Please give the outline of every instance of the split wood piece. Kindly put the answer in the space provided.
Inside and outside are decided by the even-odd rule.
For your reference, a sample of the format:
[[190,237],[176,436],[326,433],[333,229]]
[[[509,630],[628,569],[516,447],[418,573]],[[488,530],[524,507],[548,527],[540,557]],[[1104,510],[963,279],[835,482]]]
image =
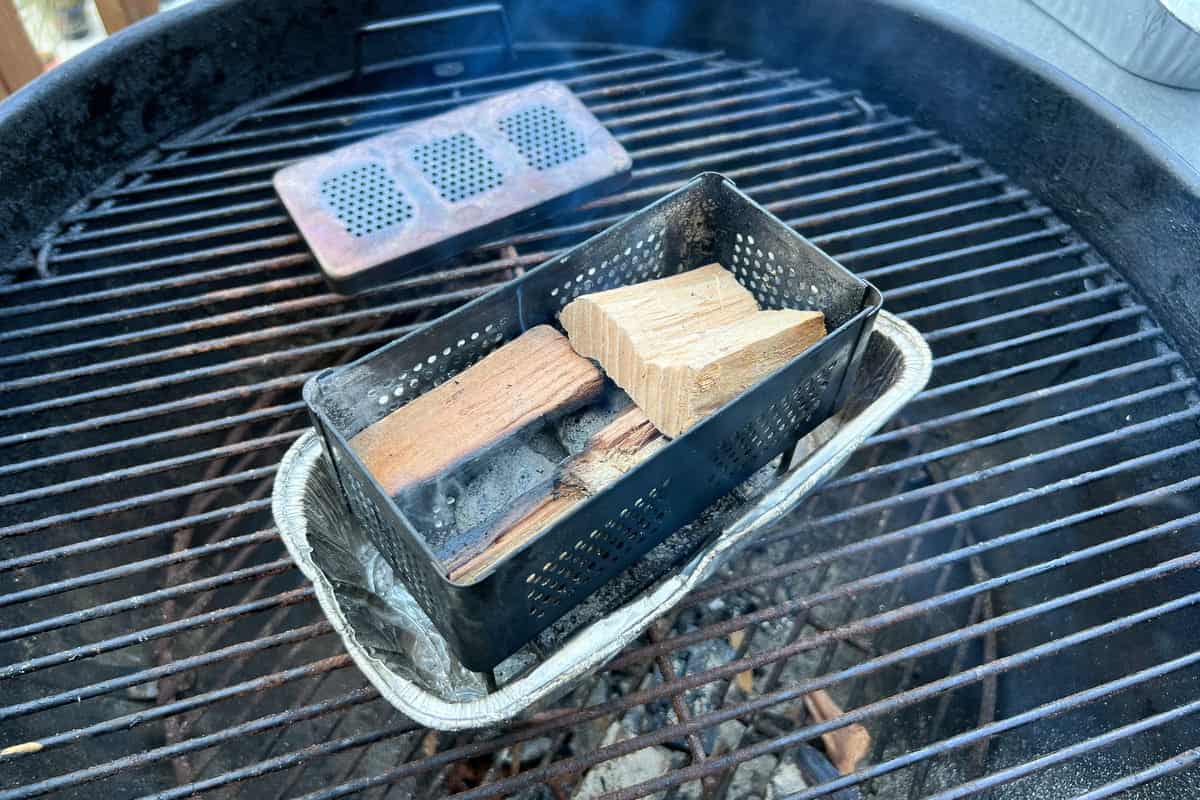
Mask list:
[[823,314],[816,311],[781,310],[761,311],[752,295],[722,265],[714,264],[671,277],[583,296],[564,307],[561,320],[572,345],[580,354],[597,359],[611,378],[626,391],[665,435],[676,437],[820,340],[826,334]]
[[642,370],[630,394],[663,433],[673,437],[680,435],[714,411],[802,353],[826,335],[822,312],[791,310],[763,311],[712,330],[705,335],[681,341],[642,363]]
[[[841,774],[847,775],[853,772],[859,762],[870,750],[871,736],[863,725],[855,723],[821,735],[826,754]],[[843,710],[824,689],[804,694],[804,704],[810,715],[816,722],[825,722],[842,716]]]
[[540,419],[566,413],[598,398],[603,390],[603,375],[591,362],[575,353],[564,336],[548,325],[534,327],[465,370],[353,436],[349,444],[389,495],[437,476]]
[[639,369],[635,354],[643,360],[653,357],[659,349],[672,345],[682,337],[693,336],[758,312],[759,307],[753,295],[728,271],[716,263],[669,277],[581,296],[567,305],[562,312],[561,321],[574,347],[581,355],[597,359],[610,377],[626,390],[635,383]]
[[447,567],[448,576],[455,581],[468,582],[477,578],[494,564],[548,528],[585,500],[601,492],[665,445],[667,441],[639,408],[631,406],[591,437],[583,451],[564,462],[552,479],[544,482],[518,498],[510,509],[497,520],[490,521],[475,539],[476,545],[458,555]]

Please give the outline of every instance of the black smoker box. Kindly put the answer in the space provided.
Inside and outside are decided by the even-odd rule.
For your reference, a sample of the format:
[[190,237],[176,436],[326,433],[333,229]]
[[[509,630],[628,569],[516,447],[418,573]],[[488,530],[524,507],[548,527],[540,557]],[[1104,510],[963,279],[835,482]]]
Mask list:
[[[880,292],[842,267],[719,175],[707,172],[661,200],[514,281],[351,364],[321,372],[306,383],[303,393],[349,507],[467,667],[480,671],[492,668],[568,610],[823,421],[843,400],[881,304]],[[824,312],[829,333],[822,341],[724,406],[471,583],[461,585],[448,580],[428,543],[352,452],[347,440],[416,396],[433,388],[533,326],[556,322],[563,305],[579,295],[679,273],[717,261],[725,265],[765,308],[815,309]]]
[[338,291],[355,291],[381,284],[525,226],[560,209],[569,208],[620,187],[629,179],[632,161],[622,146],[567,87],[555,81],[544,81],[483,100],[282,168],[274,177],[275,190],[312,251],[329,283]]

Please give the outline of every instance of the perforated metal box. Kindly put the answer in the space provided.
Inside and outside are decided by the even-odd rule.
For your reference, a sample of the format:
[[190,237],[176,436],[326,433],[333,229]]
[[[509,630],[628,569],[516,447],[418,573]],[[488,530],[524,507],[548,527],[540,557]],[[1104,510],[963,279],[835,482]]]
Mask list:
[[628,180],[632,161],[618,141],[563,84],[547,80],[451,111],[283,168],[274,175],[275,190],[310,247],[329,283],[338,291],[355,291],[384,283],[525,226],[560,209],[570,207],[620,187]]
[[[715,172],[705,173],[663,199],[543,265],[409,335],[350,364],[321,372],[306,383],[303,393],[345,498],[375,544],[465,664],[476,671],[491,668],[818,425],[842,404],[882,301],[878,291],[846,270]],[[564,305],[579,295],[672,275],[717,261],[728,267],[764,309],[815,309],[824,312],[829,333],[822,340],[727,404],[468,583],[449,580],[436,555],[405,512],[374,478],[347,442],[356,434],[538,324],[555,324]]]

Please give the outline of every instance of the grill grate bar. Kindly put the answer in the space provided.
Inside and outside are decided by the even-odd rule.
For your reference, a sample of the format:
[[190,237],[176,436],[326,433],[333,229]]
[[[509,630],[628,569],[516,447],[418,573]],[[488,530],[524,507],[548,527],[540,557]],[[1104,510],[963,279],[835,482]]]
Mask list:
[[974,377],[924,390],[914,398],[913,403],[925,402],[969,389],[1046,367],[1071,363],[1079,359],[1124,348],[1128,345],[1151,341],[1161,337],[1163,331],[1158,328],[1150,328],[1135,333],[1085,346],[1015,366],[990,372]]
[[[630,150],[628,154],[635,159],[651,159],[684,151],[712,147],[762,137],[778,135],[859,118],[866,112],[856,107],[849,110],[834,112],[722,134],[717,134],[656,147]],[[176,178],[133,184],[112,190],[107,197],[118,197],[190,186],[216,181],[224,181],[249,175],[270,173],[292,162],[291,158],[272,160]],[[363,129],[349,133],[324,137],[319,141],[308,141],[313,146],[335,144],[388,131],[392,126],[383,126],[376,129]],[[718,127],[723,124],[725,115],[715,115],[709,119],[709,127]],[[883,112],[883,106],[872,106],[872,116]],[[223,153],[219,160],[224,162],[228,157]],[[743,68],[739,67],[727,70],[733,72]]]
[[288,218],[284,215],[274,215],[241,222],[201,229],[168,236],[140,239],[134,242],[57,254],[54,259],[55,263],[64,263],[94,259],[115,255],[138,252],[191,241],[202,241],[223,235],[244,233],[282,226],[288,224]]
[[[759,73],[751,77],[732,80],[707,82],[701,86],[666,92],[656,92],[640,97],[605,103],[588,104],[594,114],[608,114],[710,95],[735,89],[744,89],[788,79],[791,92],[822,88],[830,83],[827,79],[808,81],[795,80],[796,70],[779,70]],[[207,138],[195,145],[185,143],[162,148],[166,150],[194,150],[198,146],[216,146],[281,136],[290,136],[308,131],[336,127],[344,127],[347,116],[317,118],[317,119]],[[355,123],[401,115],[412,115],[456,107],[464,103],[488,99],[498,95],[502,90],[460,96],[418,105],[407,105],[360,112],[349,118]],[[630,120],[620,118],[609,123],[613,125],[635,124],[646,119],[660,119],[662,112],[648,112],[642,115],[630,115]]]
[[181,411],[195,410],[244,396],[255,391],[269,392],[298,387],[311,373],[300,373],[289,377],[268,380],[198,396],[142,407],[107,415],[93,417],[73,423],[27,431],[0,438],[0,446],[22,444],[72,433],[97,430],[107,427],[151,418]]
[[[612,800],[626,800],[674,786],[758,756],[817,738],[823,734],[935,697],[945,691],[981,681],[986,677],[1016,669],[1074,645],[1114,633],[1178,610],[1200,603],[1200,592],[1110,622],[1089,628],[1064,639],[1052,641],[983,665],[970,671],[946,677],[868,705],[846,711],[843,715],[825,722],[809,725],[769,742],[743,749],[707,763],[670,772],[663,776],[611,794]],[[661,730],[643,738],[653,743],[663,741],[668,734],[677,734],[699,729],[731,719],[732,712],[763,708],[834,684],[829,674],[734,707],[700,717],[688,723]],[[1088,593],[1103,587],[1108,591],[1162,575],[1164,568],[1185,569],[1200,563],[1200,556],[1190,554],[1129,576],[1090,587]],[[1002,625],[994,625],[1008,615],[1004,615],[962,630],[973,637],[981,635],[984,629],[993,630],[1012,624],[1016,620],[1008,620]],[[463,799],[494,796],[493,790],[506,788],[498,782],[488,787],[461,795]],[[865,666],[892,660],[890,655],[835,674],[840,677],[850,672],[862,672]],[[610,754],[602,751],[580,758],[585,761],[602,760]],[[611,746],[628,752],[627,742]],[[950,636],[951,641],[942,646],[948,646],[961,637]],[[939,640],[934,638],[922,646]],[[1134,576],[1139,580],[1126,580]]]
[[[23,590],[0,596],[0,608],[79,589],[188,560],[198,559],[248,545],[256,545],[279,538],[275,530],[267,530],[212,542],[203,545],[80,575],[54,582],[41,583]],[[0,642],[7,641],[92,619],[102,606],[92,606],[77,612],[55,618],[53,622],[44,620],[17,628],[0,630]],[[141,595],[136,598],[128,598],[119,602],[127,602],[134,599],[143,602],[128,608],[139,607],[149,595]],[[189,584],[191,592],[204,591],[193,583]],[[175,584],[165,590],[173,591],[181,587]],[[229,573],[223,573],[219,578],[225,579]],[[255,571],[255,576],[263,574]]]
[[[910,321],[971,305],[986,300],[996,299],[1025,292],[1030,289],[1043,288],[1066,282],[1098,277],[1111,273],[1109,265],[1101,263],[1087,265],[1027,281],[1010,284],[1006,286],[972,294],[898,313],[903,320]],[[1145,313],[1145,307],[1138,306],[1135,313]]]
[[1012,782],[1044,769],[1118,742],[1135,734],[1146,731],[1200,712],[1200,699],[1175,708],[1155,714],[1133,723],[1109,731],[1016,766],[994,772],[987,776],[932,796],[929,800],[951,800],[975,795],[978,791]]
[[0,285],[0,296],[24,293],[30,291],[90,280],[106,279],[133,273],[146,272],[155,268],[185,266],[207,260],[254,251],[291,246],[300,243],[300,235],[293,233],[192,251],[184,255],[171,255],[109,267],[100,268],[86,272],[60,275],[17,283]]
[[1090,791],[1076,796],[1076,800],[1098,800],[1116,795],[1133,788],[1149,783],[1154,780],[1191,768],[1200,762],[1200,748],[1194,748],[1182,752],[1175,756],[1145,769],[1109,783]]
[[8,720],[72,703],[189,670],[252,653],[332,633],[332,627],[327,623],[321,622],[205,653],[201,655],[179,659],[168,665],[133,672],[120,677],[99,682],[74,690],[41,697],[35,700],[0,708],[0,720]]
[[1044,451],[1005,462],[995,466],[960,475],[943,481],[897,494],[887,498],[867,503],[816,519],[812,523],[814,527],[840,523],[874,511],[924,498],[968,485],[977,480],[999,476],[1094,447],[1111,444],[1144,432],[1163,429],[1176,423],[1190,420],[1200,417],[1200,409],[1190,408],[1184,410],[1083,439]]
[[303,765],[315,756],[333,754],[361,747],[368,747],[376,743],[401,736],[419,729],[410,723],[386,727],[370,733],[334,739],[297,751],[258,762],[252,765],[217,777],[180,786],[174,789],[145,796],[145,800],[171,800],[193,796],[198,793],[239,782],[273,772]]
[[128,530],[16,557],[0,562],[0,572],[22,569],[64,558],[96,552],[107,548],[152,538],[165,533],[173,533],[199,524],[213,522],[224,522],[238,517],[269,510],[270,500],[255,500],[203,513],[189,515],[178,520]]
[[[826,566],[837,561],[862,555],[906,541],[918,541],[931,531],[926,520],[911,528],[904,528],[882,534],[878,540],[865,540],[826,551],[818,555],[781,564],[757,575],[724,580],[698,590],[683,601],[682,608],[694,606],[728,593],[749,588],[764,580],[774,580]],[[928,563],[926,570],[1015,544],[1025,543],[1035,538],[1063,530],[1072,526],[1144,504],[1161,501],[1200,487],[1200,478],[1190,478],[1042,524],[1004,534],[974,545],[968,550],[949,550]],[[878,576],[870,576],[859,580],[849,589],[845,583],[829,591],[828,598],[833,600],[873,586]],[[782,532],[793,537],[807,527]],[[916,563],[904,565],[903,570],[917,570]],[[764,547],[774,542],[757,542],[754,546]],[[900,570],[892,570],[897,576]]]
[[1028,724],[1065,713],[1176,672],[1200,662],[1200,652],[1195,652],[1173,660],[1147,668],[1037,707],[1013,716],[943,740],[937,743],[824,783],[807,788],[793,795],[789,795],[789,800],[807,800],[828,795],[843,788],[860,784],[868,780],[985,740],[1000,733]]
[[1149,370],[1169,367],[1180,363],[1180,356],[1171,353],[1117,367],[1074,380],[1035,390],[998,401],[918,423],[892,429],[868,439],[866,445],[872,446],[920,435],[933,429],[959,423],[1034,402],[1063,393],[1089,389],[1095,385],[1118,381]]
[[[905,143],[918,141],[932,137],[932,132],[919,131],[881,140],[874,140],[847,146],[809,152],[804,155],[729,171],[729,176],[736,179],[767,172],[798,167],[806,164],[840,158]],[[610,197],[613,202],[627,202],[635,199],[656,197],[681,185],[679,181],[668,184],[660,184],[649,189],[632,190]],[[719,153],[702,161],[702,167],[717,167],[724,160]],[[827,179],[855,173],[834,171],[829,173],[821,173],[819,179]],[[606,221],[598,223],[593,221],[585,224],[588,230],[597,230],[611,223]],[[885,161],[873,162],[872,166],[884,167],[892,166],[893,162]],[[936,152],[946,154],[956,152],[957,148],[945,147]],[[795,140],[798,145],[808,145],[810,136]],[[177,216],[164,218],[167,223],[179,218]],[[55,263],[57,257],[52,254],[49,263]],[[105,231],[94,231],[95,236],[101,236]],[[271,207],[278,207],[277,201],[271,200]],[[527,241],[527,239],[514,239],[510,241]],[[139,223],[148,226],[154,222]],[[586,208],[600,207],[593,204]],[[858,165],[862,168],[868,165]]]
[[1123,320],[1141,318],[1146,310],[1144,306],[1136,305],[1130,307],[1085,318],[1072,322],[1004,340],[995,343],[958,351],[934,358],[935,366],[945,366],[975,358],[982,355],[987,355],[1047,339],[1063,333],[1070,333]]
[[[561,72],[571,72],[636,59],[644,58],[644,54],[615,54],[551,65],[528,70],[506,73],[503,80],[505,87],[485,92],[461,95],[469,101],[494,96],[522,79],[536,80],[547,79]],[[217,145],[274,135],[300,132],[320,126],[329,126],[337,124],[330,120],[318,120],[303,123],[256,129],[239,133],[224,133],[200,138],[185,136],[180,141],[162,143],[159,148],[166,153],[177,150],[189,151],[201,146]],[[493,80],[472,82],[468,80],[450,83],[437,87],[436,92],[460,94],[465,87],[497,82]],[[360,121],[392,112],[389,108],[338,116],[333,119]],[[251,121],[276,117],[281,109],[263,109],[262,114],[250,114],[244,120]],[[311,110],[324,110],[326,106],[322,106]],[[611,71],[599,74],[613,75]],[[412,106],[400,106],[406,110]],[[299,112],[286,111],[290,114]]]
[[99,238],[116,237],[161,228],[235,216],[242,213],[277,209],[279,205],[278,201],[272,198],[263,200],[239,203],[221,207],[207,211],[176,215],[168,217],[99,229],[70,232],[55,239],[56,244],[75,244],[82,241],[92,241]]
[[[771,83],[785,83],[780,87],[747,94],[732,95],[708,101],[708,107],[720,107],[737,104],[753,99],[760,99],[826,88],[832,83],[827,79],[809,80],[797,78],[797,70],[755,70],[751,77],[740,77],[726,81],[706,82],[702,85],[674,91],[664,92],[607,103],[592,103],[588,108],[598,115],[606,115],[651,106],[656,106],[699,97],[704,97],[732,90],[755,87]],[[660,111],[648,111],[616,117],[605,117],[606,124],[613,127],[624,127],[667,118],[696,109],[695,105],[675,105]]]
[[[937,157],[957,155],[962,149],[955,146],[942,145],[924,150],[851,165],[764,184],[746,185],[745,190],[759,194],[791,188],[798,188],[805,185],[838,178],[857,175],[874,170],[913,163]],[[634,200],[646,200],[663,195],[680,187],[684,183],[676,181],[649,186],[592,201],[584,206],[585,210],[590,210],[625,204]],[[769,164],[747,169],[757,173],[775,170],[775,164]],[[748,175],[746,170],[740,174],[730,174],[732,178],[739,179]],[[833,157],[838,157],[845,148],[831,151]],[[815,161],[814,155],[806,154],[803,159]],[[780,167],[789,166],[785,160],[779,163]]]
[[1128,395],[1088,406],[1056,416],[1011,428],[989,435],[966,440],[943,448],[927,451],[917,456],[895,461],[837,479],[826,484],[826,491],[846,487],[862,481],[873,480],[883,475],[913,467],[921,467],[930,462],[958,455],[1068,423],[1117,409],[1125,408],[1171,394],[1186,392],[1196,386],[1196,381],[1190,378],[1153,387]]
[[0,318],[33,314],[64,307],[77,308],[85,304],[127,299],[132,296],[167,289],[179,289],[199,284],[246,276],[259,276],[272,271],[311,263],[311,256],[306,252],[291,255],[248,262],[218,269],[196,272],[155,281],[148,281],[128,287],[100,291],[0,308]]
[[148,476],[217,458],[254,453],[264,450],[287,448],[303,431],[302,427],[258,438],[247,439],[240,443],[213,448],[174,458],[142,463],[134,467],[94,474],[87,477],[0,496],[0,508],[99,487],[111,483]]
[[[343,669],[353,663],[348,655],[341,654],[297,667],[228,686],[115,718],[99,723],[38,740],[40,752],[76,743],[85,739],[118,732],[212,704],[278,687],[296,681]],[[0,753],[0,764],[7,758],[16,758]]]
[[120,452],[129,449],[182,439],[192,436],[224,430],[246,423],[268,421],[303,412],[305,408],[303,402],[295,402],[283,405],[270,407],[244,414],[221,418],[208,422],[145,435],[132,440],[114,442],[9,464],[0,468],[0,476],[18,473]]
[[[226,161],[231,159],[248,158],[298,149],[337,146],[397,130],[407,119],[385,124],[289,139],[227,150],[216,153],[155,163],[143,168],[146,173],[156,174]],[[837,92],[801,100],[690,120],[665,129],[661,127],[618,134],[617,138],[624,144],[660,137],[675,128],[703,129],[726,124],[844,101],[858,96],[858,92]],[[652,120],[665,119],[719,108],[757,99],[813,90],[810,84],[798,83],[792,86],[741,95],[723,102],[702,102],[680,108],[674,108],[638,115]],[[433,104],[441,108],[459,107],[469,100],[486,99],[479,97],[450,99]],[[602,122],[613,128],[627,127],[633,123],[627,118],[601,118]],[[708,71],[709,75],[742,72],[746,66],[739,65]],[[432,109],[403,109],[409,119],[419,116],[416,111],[423,113]],[[588,93],[582,93],[581,98],[586,99]],[[398,113],[389,111],[388,117]]]
[[[756,611],[680,635],[657,644],[630,650],[620,656],[617,663],[623,665],[654,657],[677,649],[782,617],[804,612],[830,601],[852,596],[858,591],[889,584],[899,575],[919,574],[958,561],[967,560],[991,548],[988,541],[851,582],[786,603]],[[1176,533],[1194,526],[1200,515],[1195,514],[1119,537],[1017,570],[973,583],[954,591],[941,593],[924,600],[882,613],[862,618],[850,626],[843,626],[828,632],[831,637],[852,629],[857,634],[877,631],[935,609],[940,609],[999,588],[1147,540]],[[779,654],[793,647],[814,647],[802,641],[780,648],[762,651],[744,662],[758,664],[757,658],[773,655],[767,662],[778,660]],[[1021,609],[1020,613],[1058,602],[1060,597]],[[1014,540],[1026,541],[1030,537],[1022,531],[1014,536]],[[1041,534],[1064,527],[1056,523],[1056,528],[1042,527],[1037,531]],[[1195,488],[1193,483],[1181,489]]]
[[[249,614],[310,601],[315,594],[310,586],[285,592],[252,602],[226,607],[194,616],[181,618],[161,625],[132,631],[124,635],[91,643],[87,645],[55,652],[0,669],[0,681],[71,662],[86,656],[91,657],[139,643],[176,635],[182,632],[226,622]],[[271,566],[283,572],[294,566],[289,559],[274,562]]]
[[[1087,290],[1061,298],[1027,306],[1022,311],[1028,313],[1035,313],[1043,311],[1054,311],[1077,304],[1124,294],[1129,290],[1128,284],[1118,282],[1113,284]],[[943,328],[933,329],[923,333],[928,343],[934,344],[948,338],[974,332],[981,328],[1019,318],[1023,315],[1014,311],[1008,311],[971,321]]]
[[[916,656],[917,652],[946,648],[965,638],[973,638],[1034,616],[1054,608],[1041,608],[1042,604],[1060,607],[1200,564],[1200,556],[1193,553],[1033,607],[998,617],[837,672],[804,681],[745,702],[694,717],[691,721],[665,726],[648,734],[609,745],[570,760],[527,771],[515,778],[503,779],[459,795],[462,800],[494,796],[559,777],[567,777],[597,763],[694,732],[823,689],[857,675]],[[1075,645],[1097,639],[1200,603],[1200,593],[1194,593],[1023,651],[963,673],[956,674],[852,710],[830,721],[806,726],[781,737],[694,766],[669,772],[660,778],[609,795],[615,798],[643,795],[701,778],[762,754],[818,738],[822,734],[934,697],[948,689],[961,687],[1028,664]],[[337,797],[401,779],[456,759],[476,756],[483,747],[499,748],[542,733],[536,729],[444,752],[365,779],[305,796],[309,798]],[[655,685],[600,707],[588,707],[573,716],[578,722],[661,697],[681,688],[692,688],[736,673],[774,653],[763,654],[682,678],[673,686]],[[819,637],[793,644],[811,649]]]
[[28,786],[14,792],[0,792],[0,800],[13,800],[37,796],[95,780],[123,770],[206,748],[227,741],[310,719],[374,700],[379,696],[373,689],[359,689],[340,697],[259,719],[241,726],[229,728],[219,733],[188,740],[185,742],[130,756],[105,765],[75,772]]
[[[532,70],[508,72],[501,76],[491,76],[454,82],[433,87],[361,94],[349,94],[341,97],[313,102],[278,106],[253,112],[244,117],[245,122],[252,123],[266,119],[293,114],[317,112],[349,106],[369,104],[374,105],[384,101],[411,98],[445,91],[461,91],[464,87],[516,81],[529,82],[548,75],[543,68],[539,67]],[[723,56],[723,51],[711,51],[686,57],[657,60],[652,64],[576,77],[573,87],[600,80],[604,81],[656,73],[667,69],[705,64]],[[566,70],[571,71],[573,65],[563,64]],[[644,51],[637,55],[645,57]]]
[[0,540],[23,536],[50,528],[119,513],[170,500],[188,497],[195,494],[233,486],[253,480],[273,476],[276,465],[252,469],[218,478],[208,479],[107,503],[96,505],[77,511],[42,517],[28,522],[0,527]]
[[[161,173],[234,159],[252,157],[295,149],[334,146],[393,131],[407,120],[400,120],[390,123],[301,137],[230,149],[217,153],[158,162],[144,166],[145,173]],[[841,93],[797,102],[721,116],[720,120],[732,122],[781,111],[812,107],[850,96],[855,93]],[[409,119],[433,112],[460,106],[467,102],[485,99],[489,94],[430,102],[387,112],[386,117],[402,113]],[[687,76],[688,80],[722,74],[735,74],[745,71],[748,61],[730,66],[707,70]],[[684,109],[674,109],[657,112],[657,118],[667,118],[684,113],[721,107],[729,103],[699,103]],[[618,85],[603,89],[603,93],[633,91],[637,85]],[[686,124],[700,128],[709,127],[717,117],[710,117],[703,120],[693,121]],[[635,141],[643,136],[638,132],[618,136],[623,141]],[[601,94],[601,90],[578,94],[582,100]],[[619,121],[601,120],[616,127],[624,124]],[[799,90],[809,90],[806,84],[798,84]],[[337,124],[338,129],[346,128],[344,124]],[[750,94],[746,99],[753,99],[756,95]]]
[[81,222],[144,212],[177,205],[202,202],[206,200],[223,199],[239,194],[244,194],[259,191],[270,191],[273,187],[270,180],[231,185],[217,189],[135,203],[129,203],[115,206],[101,205],[66,217],[64,221],[68,223]]

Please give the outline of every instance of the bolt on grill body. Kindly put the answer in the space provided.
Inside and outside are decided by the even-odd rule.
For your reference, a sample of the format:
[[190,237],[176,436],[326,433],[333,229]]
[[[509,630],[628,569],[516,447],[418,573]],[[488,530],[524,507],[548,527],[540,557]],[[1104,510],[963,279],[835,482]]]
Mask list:
[[[884,795],[954,797],[1035,787],[1092,798],[1190,776],[1196,750],[1160,751],[1156,736],[1189,729],[1197,664],[1186,620],[1199,601],[1196,490],[1200,483],[1195,380],[1124,280],[1046,206],[950,142],[856,93],[724,54],[524,44],[505,70],[405,87],[405,74],[329,80],[161,144],[62,219],[54,236],[20,264],[34,276],[0,287],[0,564],[1,798],[108,791],[167,798],[221,791],[286,796],[567,796],[593,765],[651,747],[666,755],[671,769],[613,794],[730,797],[749,773],[821,733],[857,721],[871,730],[874,751],[856,774],[800,792],[806,799],[858,784]],[[276,462],[307,424],[298,389],[311,374],[374,349],[595,233],[704,170],[721,170],[756,200],[883,291],[889,308],[924,331],[936,355],[932,385],[789,523],[765,537],[596,676],[525,722],[502,730],[435,735],[401,718],[357,675],[270,527],[269,494]],[[541,227],[484,246],[443,268],[349,297],[329,293],[271,189],[271,173],[290,162],[516,86],[551,78],[567,84],[635,159],[631,185]],[[827,687],[848,714],[819,724],[805,717],[803,693]],[[598,746],[613,723],[630,736]]]

